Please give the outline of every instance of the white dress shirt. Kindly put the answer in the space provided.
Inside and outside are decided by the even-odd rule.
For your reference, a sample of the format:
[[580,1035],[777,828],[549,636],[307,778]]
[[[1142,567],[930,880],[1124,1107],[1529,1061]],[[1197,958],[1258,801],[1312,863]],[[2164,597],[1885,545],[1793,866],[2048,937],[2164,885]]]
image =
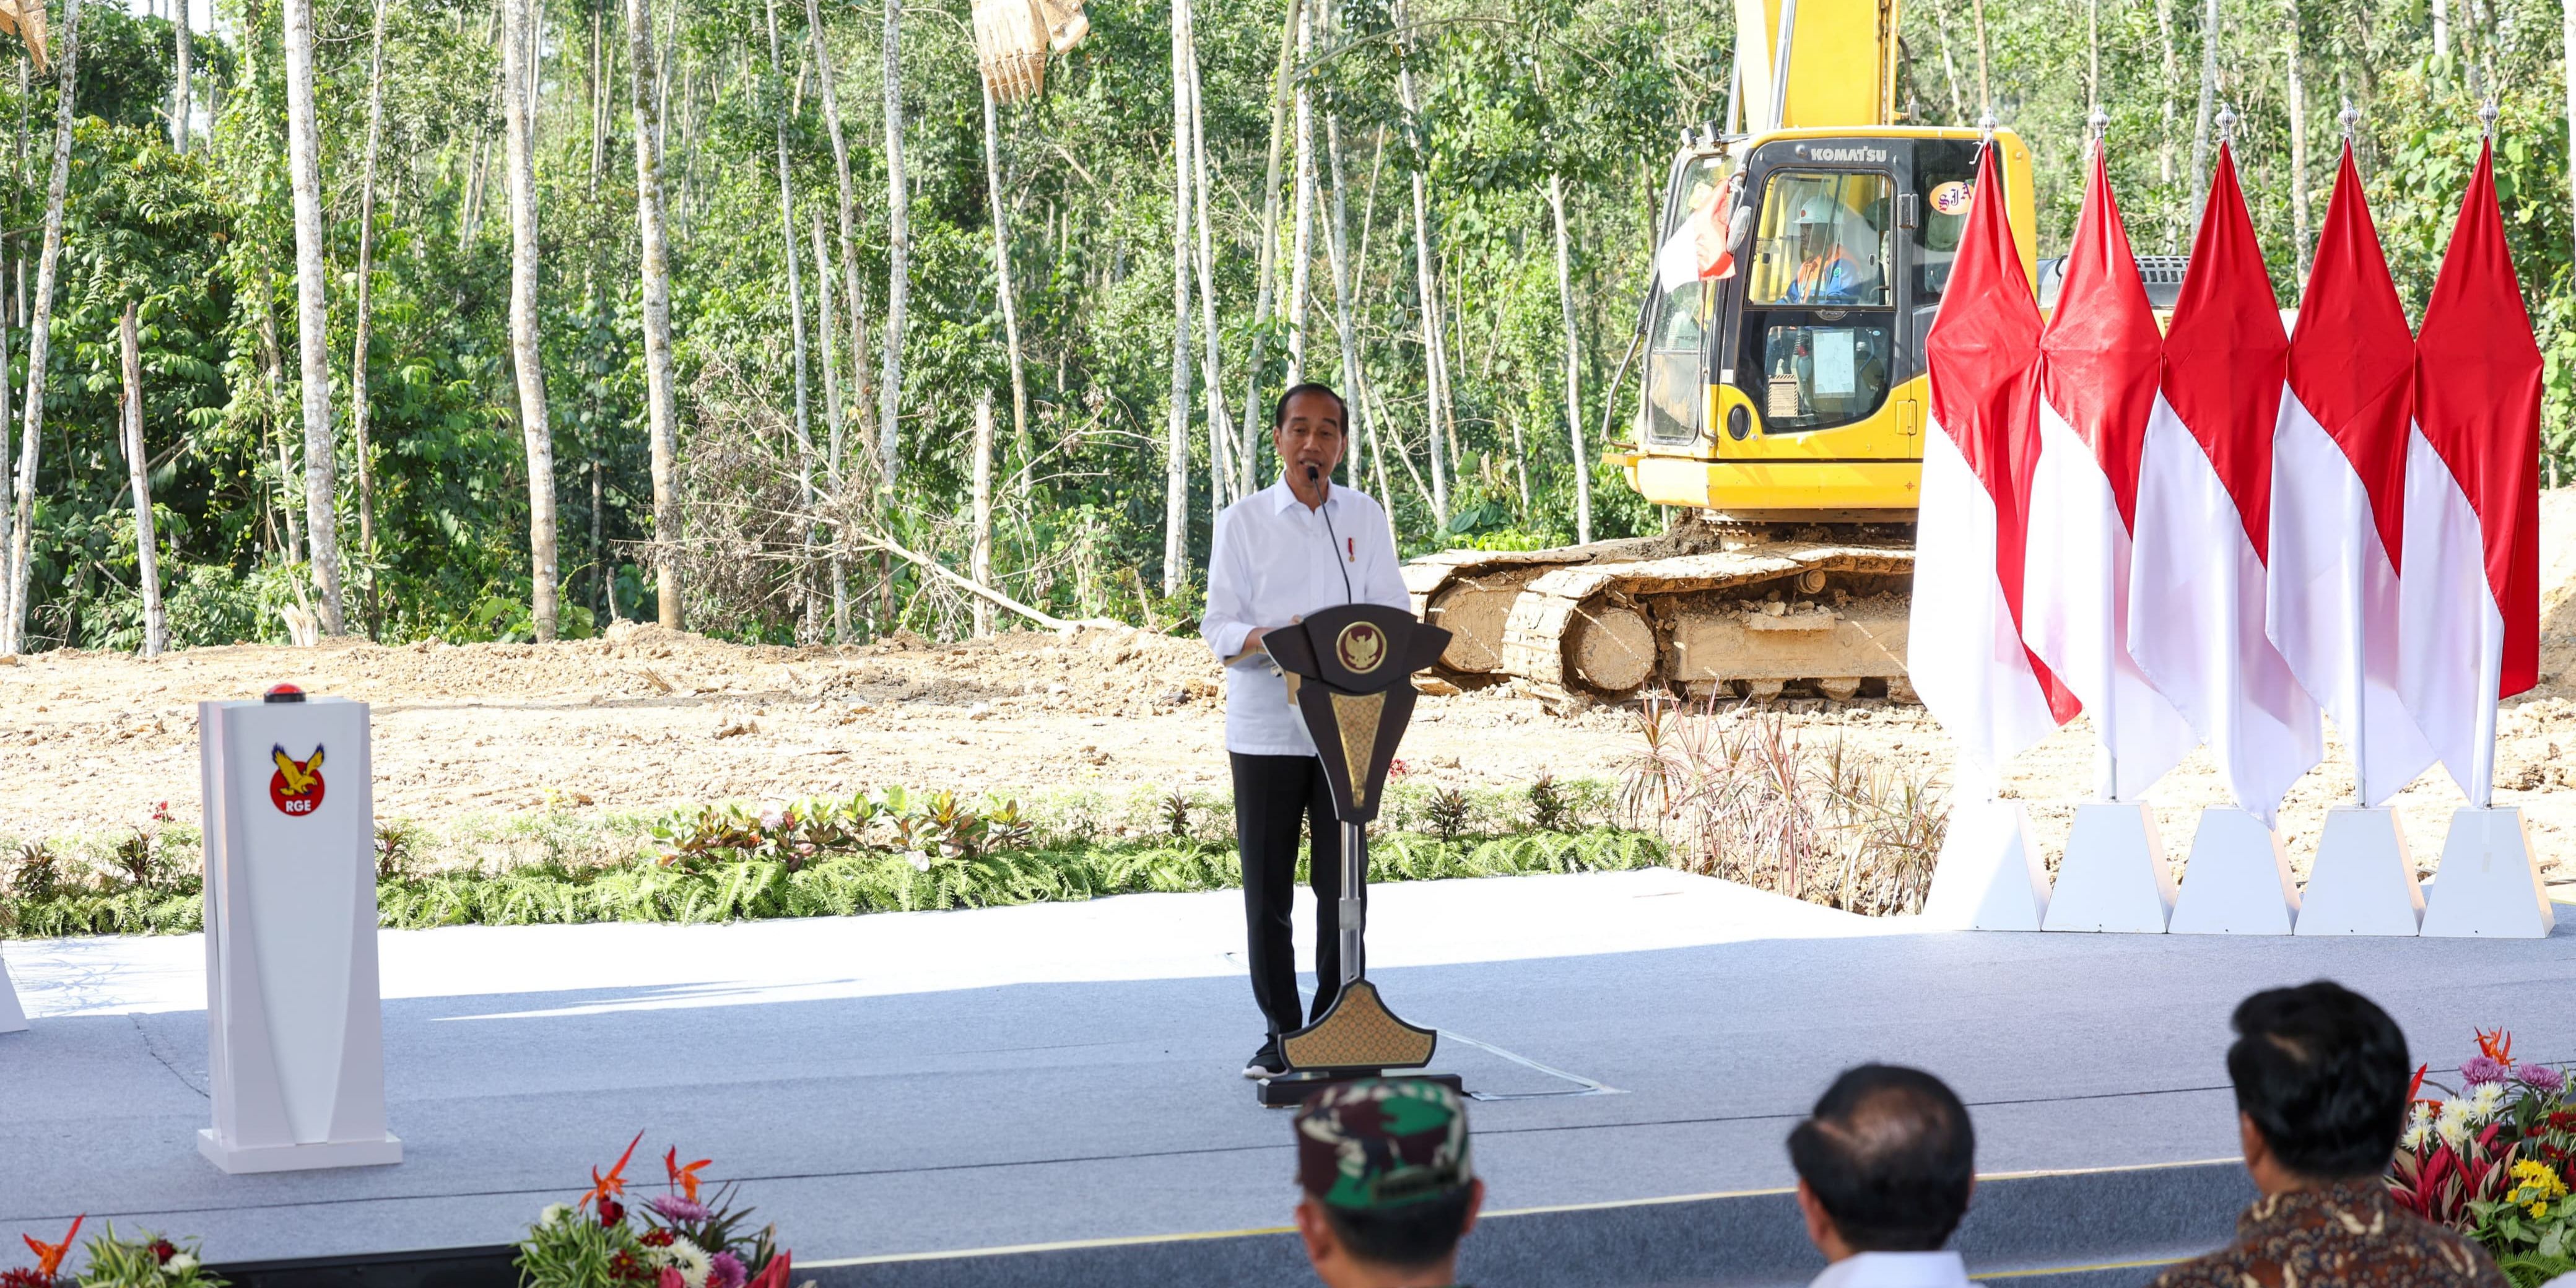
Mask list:
[[1811,1282],[1810,1288],[1970,1288],[1971,1282],[1965,1274],[1963,1258],[1955,1251],[1927,1252],[1862,1252],[1830,1265]]
[[[1245,638],[1254,628],[1276,628],[1329,607],[1358,602],[1410,609],[1385,511],[1366,493],[1331,484],[1323,506],[1309,510],[1283,480],[1225,509],[1216,519],[1202,634],[1221,662],[1242,651]],[[1230,752],[1260,755],[1315,755],[1315,748],[1301,718],[1288,704],[1285,684],[1265,655],[1257,654],[1227,668],[1226,746]]]

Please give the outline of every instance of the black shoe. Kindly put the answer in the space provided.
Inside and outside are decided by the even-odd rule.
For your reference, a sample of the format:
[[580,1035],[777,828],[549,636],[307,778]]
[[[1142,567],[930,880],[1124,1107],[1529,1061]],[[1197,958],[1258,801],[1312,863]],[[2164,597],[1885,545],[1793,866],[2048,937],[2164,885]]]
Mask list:
[[1243,1071],[1243,1077],[1249,1080],[1257,1080],[1281,1076],[1287,1073],[1288,1066],[1275,1036],[1263,1044],[1248,1061]]

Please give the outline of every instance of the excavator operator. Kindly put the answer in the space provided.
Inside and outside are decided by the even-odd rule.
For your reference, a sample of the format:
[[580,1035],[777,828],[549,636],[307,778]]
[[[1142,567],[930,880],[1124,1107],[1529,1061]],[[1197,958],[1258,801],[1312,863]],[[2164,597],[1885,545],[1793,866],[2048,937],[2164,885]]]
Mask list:
[[1863,264],[1841,244],[1839,220],[1833,199],[1820,193],[1800,204],[1794,219],[1800,265],[1783,298],[1783,302],[1815,304],[1860,304],[1865,284]]

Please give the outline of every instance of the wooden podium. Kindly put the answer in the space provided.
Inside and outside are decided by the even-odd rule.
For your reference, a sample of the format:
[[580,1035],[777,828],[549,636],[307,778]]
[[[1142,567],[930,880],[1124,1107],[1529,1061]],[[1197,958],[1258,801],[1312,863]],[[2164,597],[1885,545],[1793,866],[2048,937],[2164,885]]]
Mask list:
[[[1299,710],[1318,750],[1341,829],[1342,894],[1336,908],[1317,910],[1335,917],[1342,979],[1336,1001],[1321,1019],[1280,1037],[1289,1073],[1256,1082],[1257,1100],[1268,1107],[1293,1107],[1324,1085],[1427,1065],[1436,1047],[1437,1031],[1409,1024],[1391,1012],[1365,974],[1363,893],[1367,869],[1366,827],[1378,814],[1386,777],[1416,702],[1411,674],[1434,663],[1450,641],[1450,632],[1421,623],[1403,609],[1354,603],[1318,612],[1293,625],[1264,633],[1263,646],[1283,672],[1291,702]],[[1456,1075],[1416,1075],[1458,1087]]]

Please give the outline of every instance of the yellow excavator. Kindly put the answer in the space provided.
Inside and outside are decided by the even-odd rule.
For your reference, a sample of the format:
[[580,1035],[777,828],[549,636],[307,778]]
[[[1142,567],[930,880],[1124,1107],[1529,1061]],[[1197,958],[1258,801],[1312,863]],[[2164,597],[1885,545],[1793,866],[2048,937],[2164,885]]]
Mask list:
[[[1687,131],[1671,165],[1657,244],[1702,228],[1710,274],[1661,272],[1643,309],[1644,396],[1632,440],[1605,453],[1635,491],[1676,517],[1661,535],[1526,552],[1452,550],[1409,562],[1403,572],[1417,612],[1454,635],[1438,669],[1462,685],[1518,676],[1549,701],[1615,700],[1657,691],[1706,698],[1912,696],[1904,678],[1914,524],[1928,410],[1925,346],[1973,202],[1999,195],[1974,191],[1980,130],[1900,125],[1895,102],[1899,0],[1735,0],[1739,37],[1727,118]],[[1996,130],[2003,193],[2027,271],[2036,270],[2030,151],[2014,133]]]

